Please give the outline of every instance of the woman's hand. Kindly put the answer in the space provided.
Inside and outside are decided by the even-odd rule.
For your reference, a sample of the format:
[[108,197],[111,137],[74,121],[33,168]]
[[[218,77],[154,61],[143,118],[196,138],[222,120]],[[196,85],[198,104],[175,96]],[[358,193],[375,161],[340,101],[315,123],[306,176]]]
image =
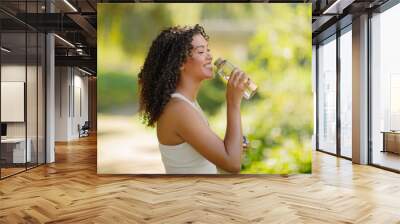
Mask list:
[[228,106],[236,106],[240,107],[241,101],[248,81],[248,77],[244,72],[237,68],[232,71],[232,73],[227,84],[227,90],[226,95]]

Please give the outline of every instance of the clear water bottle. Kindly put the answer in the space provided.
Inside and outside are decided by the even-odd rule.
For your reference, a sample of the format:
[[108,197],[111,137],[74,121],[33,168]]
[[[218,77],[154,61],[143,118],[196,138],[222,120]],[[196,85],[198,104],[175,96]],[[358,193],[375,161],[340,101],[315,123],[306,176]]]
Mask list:
[[[233,71],[236,67],[228,61],[224,59],[220,58],[218,58],[214,63],[214,64],[216,68],[216,73],[222,77],[223,77],[224,80],[228,81]],[[257,86],[253,81],[249,79],[244,92],[244,98],[248,100],[249,99],[255,94],[257,87]]]

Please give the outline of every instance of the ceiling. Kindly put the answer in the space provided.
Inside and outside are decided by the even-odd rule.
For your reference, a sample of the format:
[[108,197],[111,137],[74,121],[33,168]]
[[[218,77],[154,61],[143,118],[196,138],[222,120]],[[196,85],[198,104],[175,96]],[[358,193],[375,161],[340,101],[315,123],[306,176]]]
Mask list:
[[[43,0],[36,1],[16,0],[0,0],[0,17],[2,33],[8,33],[1,38],[5,38],[2,43],[15,41],[10,46],[18,50],[23,51],[24,41],[23,36],[26,28],[30,31],[53,32],[58,35],[55,39],[55,43],[56,65],[63,66],[78,66],[96,74],[97,60],[97,12],[96,3],[131,2],[140,2],[132,0]],[[337,31],[338,24],[342,27],[351,22],[352,17],[363,12],[374,9],[389,0],[293,0],[292,3],[312,3],[312,28],[313,44]],[[284,0],[253,0],[252,2],[267,2],[271,3],[280,2],[289,2]],[[35,47],[34,43],[28,45],[27,53],[31,52],[31,47]],[[184,0],[180,2],[192,2],[188,0]],[[236,2],[250,2],[245,0]],[[205,0],[202,2],[207,2],[210,0]]]
[[312,28],[313,44],[315,44],[336,32],[338,28],[339,29],[343,28],[348,25],[352,23],[352,18],[366,12],[371,11],[375,9],[388,1],[389,0],[312,0]]
[[[23,55],[27,55],[27,59],[32,58],[36,50],[36,46],[39,46],[39,50],[43,47],[41,44],[37,45],[36,41],[30,40],[37,35],[29,35],[30,32],[52,32],[56,34],[55,41],[55,60],[56,66],[78,66],[92,74],[96,74],[97,62],[97,28],[97,21],[96,0],[47,0],[47,6],[45,0],[40,1],[10,0],[0,0],[0,18],[2,34],[2,45],[12,50],[7,56],[7,60],[11,60],[24,57],[17,57]],[[27,30],[27,39],[28,43],[25,51],[25,30]]]

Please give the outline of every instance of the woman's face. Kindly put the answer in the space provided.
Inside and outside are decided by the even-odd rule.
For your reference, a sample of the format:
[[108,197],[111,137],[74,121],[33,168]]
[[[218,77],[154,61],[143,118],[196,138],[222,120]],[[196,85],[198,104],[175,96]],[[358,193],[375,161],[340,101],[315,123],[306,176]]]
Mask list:
[[198,34],[193,36],[192,44],[193,48],[191,51],[191,55],[188,56],[185,63],[181,67],[183,74],[187,74],[196,78],[200,80],[213,78],[212,56],[208,47],[208,41],[200,34]]

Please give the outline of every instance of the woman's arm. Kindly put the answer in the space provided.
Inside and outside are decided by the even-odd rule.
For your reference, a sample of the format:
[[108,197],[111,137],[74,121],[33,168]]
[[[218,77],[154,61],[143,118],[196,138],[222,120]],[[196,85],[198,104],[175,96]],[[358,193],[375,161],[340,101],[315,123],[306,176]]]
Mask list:
[[192,145],[200,154],[220,168],[229,172],[238,173],[241,167],[242,141],[242,133],[240,109],[240,105],[247,77],[243,72],[236,70],[228,82],[227,91],[227,126],[224,140],[221,140],[207,125],[196,111],[185,102],[180,101],[176,101],[171,112],[175,113],[177,134],[188,143]]
[[242,149],[243,151],[242,141],[243,137],[242,136],[241,117],[240,110],[240,106],[236,106],[227,104],[227,126],[224,141],[225,149],[234,164],[238,165],[239,166],[234,169],[240,171],[241,159]]
[[238,168],[240,172],[241,158],[243,148],[243,143],[242,145],[243,138],[241,120],[240,106],[245,86],[245,82],[247,81],[247,76],[243,72],[236,68],[228,81],[227,88],[226,96],[227,100],[227,125],[225,137],[224,142],[227,153],[232,155],[231,157],[234,163],[239,164]]

